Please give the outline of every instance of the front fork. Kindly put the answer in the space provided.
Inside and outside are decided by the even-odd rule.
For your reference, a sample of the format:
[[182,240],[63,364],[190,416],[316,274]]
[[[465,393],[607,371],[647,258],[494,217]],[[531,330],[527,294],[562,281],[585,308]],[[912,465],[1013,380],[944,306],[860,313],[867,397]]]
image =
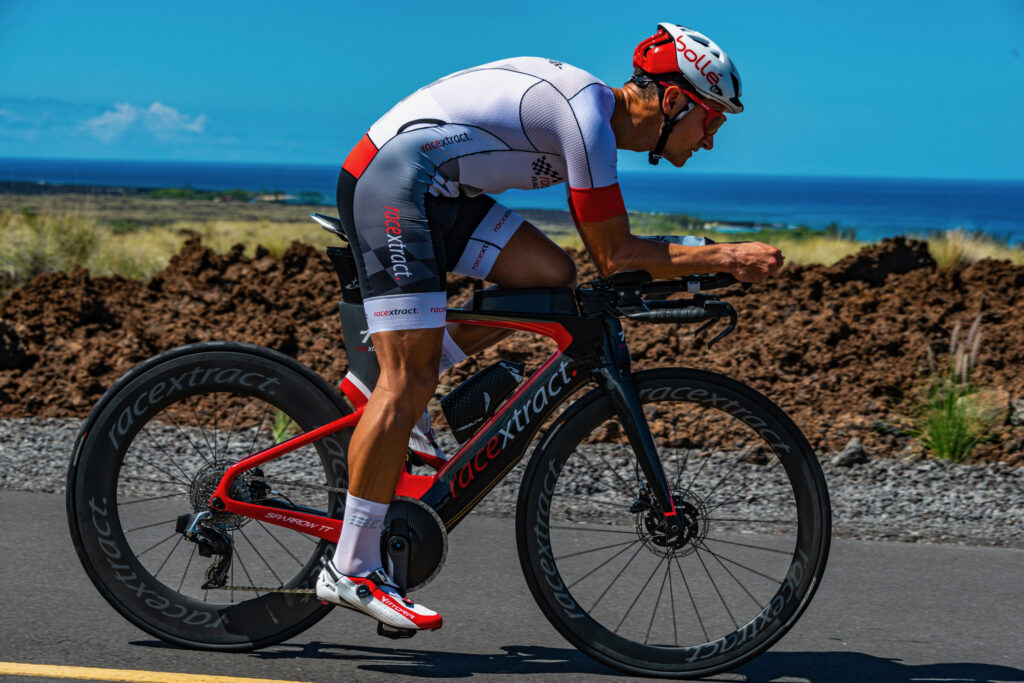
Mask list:
[[621,324],[617,318],[607,318],[606,323],[607,327],[605,356],[607,361],[597,372],[597,379],[609,397],[635,453],[650,490],[650,494],[663,516],[668,532],[673,535],[682,532],[669,484],[666,478],[630,369],[630,359]]

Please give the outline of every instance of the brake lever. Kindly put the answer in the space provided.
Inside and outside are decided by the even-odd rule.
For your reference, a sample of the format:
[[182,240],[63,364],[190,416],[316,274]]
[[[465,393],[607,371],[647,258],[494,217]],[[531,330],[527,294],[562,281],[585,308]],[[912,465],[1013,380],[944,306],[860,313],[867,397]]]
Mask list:
[[[729,322],[725,329],[713,338],[708,344],[709,351],[714,344],[734,331],[738,320],[738,316],[734,308],[728,302],[716,300],[703,303],[705,307],[718,308],[726,311],[729,318]],[[716,323],[719,318],[726,316],[721,316],[710,319],[702,325],[693,333],[696,338],[704,331]]]

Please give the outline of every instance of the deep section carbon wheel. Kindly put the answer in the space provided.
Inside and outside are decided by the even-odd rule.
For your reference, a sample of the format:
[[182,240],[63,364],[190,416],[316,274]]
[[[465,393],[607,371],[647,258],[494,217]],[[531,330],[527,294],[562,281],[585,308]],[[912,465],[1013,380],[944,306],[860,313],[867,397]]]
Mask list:
[[[76,447],[68,478],[68,517],[73,540],[87,573],[109,603],[131,622],[159,638],[188,647],[224,650],[248,650],[282,641],[309,627],[329,611],[307,590],[314,585],[320,560],[331,547],[319,539],[238,515],[207,510],[210,497],[226,467],[249,455],[341,417],[349,410],[324,381],[293,359],[260,347],[239,344],[209,343],[176,349],[151,359],[126,375],[103,398],[88,419]],[[339,518],[347,482],[346,456],[348,433],[342,432],[291,452],[237,478],[230,495],[242,501],[315,511]],[[181,530],[182,521],[206,510],[209,514],[202,523],[208,546],[189,539]],[[210,544],[221,552],[210,555]]]
[[573,645],[598,660],[628,673],[669,677],[710,675],[732,668],[763,652],[786,633],[809,603],[824,571],[830,539],[830,509],[826,487],[816,456],[794,423],[773,403],[749,387],[722,376],[696,370],[670,369],[637,373],[635,381],[681,521],[679,531],[670,531],[656,508],[632,449],[608,400],[599,389],[583,396],[559,417],[535,452],[521,486],[517,517],[517,542],[527,583],[548,619]]

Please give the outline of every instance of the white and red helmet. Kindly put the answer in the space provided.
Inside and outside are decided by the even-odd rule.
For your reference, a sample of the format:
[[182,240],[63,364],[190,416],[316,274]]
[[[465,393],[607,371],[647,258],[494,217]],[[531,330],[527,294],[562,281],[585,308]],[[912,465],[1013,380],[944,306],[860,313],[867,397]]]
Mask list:
[[634,51],[633,66],[655,81],[681,81],[702,98],[720,106],[725,113],[742,113],[740,77],[736,68],[725,52],[715,43],[701,33],[677,24],[663,22],[658,25],[657,33],[641,42]]

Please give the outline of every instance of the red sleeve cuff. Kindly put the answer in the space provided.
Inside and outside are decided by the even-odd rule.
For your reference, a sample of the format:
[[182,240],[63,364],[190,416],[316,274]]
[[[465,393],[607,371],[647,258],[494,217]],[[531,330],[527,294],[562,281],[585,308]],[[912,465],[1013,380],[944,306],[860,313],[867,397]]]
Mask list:
[[589,189],[570,188],[570,202],[579,221],[589,223],[600,222],[627,213],[618,183],[605,187]]

